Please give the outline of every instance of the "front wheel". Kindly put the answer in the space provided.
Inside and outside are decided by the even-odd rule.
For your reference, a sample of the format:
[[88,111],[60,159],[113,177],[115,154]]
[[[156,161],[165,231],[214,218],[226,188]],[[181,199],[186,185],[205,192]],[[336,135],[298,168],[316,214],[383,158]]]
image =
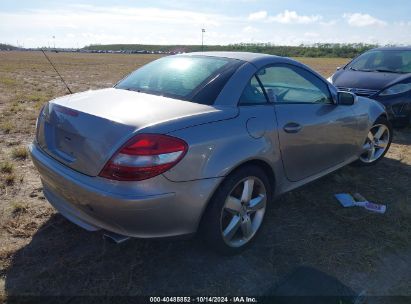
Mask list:
[[393,129],[391,124],[386,118],[380,117],[373,125],[369,131],[364,143],[363,148],[364,152],[360,156],[356,163],[357,165],[366,166],[372,165],[382,159],[387,152],[391,144],[392,140],[393,133]]
[[250,244],[256,235],[263,222],[267,204],[272,199],[272,192],[270,183],[268,177],[262,169],[256,166],[245,166],[228,175],[215,193],[208,206],[201,224],[202,233],[209,246],[221,253],[226,254],[235,254],[240,252]]

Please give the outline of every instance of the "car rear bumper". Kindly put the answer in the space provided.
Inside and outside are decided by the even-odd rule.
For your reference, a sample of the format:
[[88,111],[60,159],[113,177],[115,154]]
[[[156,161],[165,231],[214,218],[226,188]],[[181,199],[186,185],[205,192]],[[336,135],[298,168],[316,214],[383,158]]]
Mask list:
[[38,170],[43,184],[43,191],[48,201],[65,217],[76,224],[90,231],[102,229],[126,236],[147,238],[156,237],[167,237],[191,234],[196,231],[204,209],[210,197],[223,177],[184,182],[174,182],[170,181],[162,175],[144,181],[134,182],[122,182],[109,180],[104,178],[87,176],[71,169],[55,160],[39,148],[35,142],[28,147],[34,164]]

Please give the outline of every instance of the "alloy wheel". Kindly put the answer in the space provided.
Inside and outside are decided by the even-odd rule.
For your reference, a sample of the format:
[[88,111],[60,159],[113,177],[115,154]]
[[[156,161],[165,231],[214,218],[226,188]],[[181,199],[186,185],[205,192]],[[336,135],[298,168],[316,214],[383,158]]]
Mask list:
[[250,241],[260,227],[262,223],[266,208],[267,198],[267,191],[262,181],[256,177],[247,177],[236,184],[227,197],[222,210],[220,222],[221,231],[223,239],[228,246],[233,247],[240,247]]
[[361,161],[367,163],[371,163],[377,160],[384,154],[388,147],[390,140],[390,136],[391,136],[389,128],[383,124],[376,124],[371,128],[369,132],[366,140],[364,144],[363,148],[365,152],[360,156]]

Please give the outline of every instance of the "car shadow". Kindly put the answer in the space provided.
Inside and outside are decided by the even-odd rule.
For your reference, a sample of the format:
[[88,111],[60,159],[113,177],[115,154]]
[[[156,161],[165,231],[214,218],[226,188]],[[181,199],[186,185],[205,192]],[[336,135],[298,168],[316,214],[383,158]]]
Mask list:
[[[100,232],[87,232],[71,223],[58,214],[54,215],[38,229],[29,243],[15,253],[5,275],[5,288],[8,296],[31,295],[194,295],[245,295],[260,296],[272,293],[276,285],[299,267],[308,266],[331,275],[359,293],[364,289],[371,293],[390,292],[389,282],[397,285],[403,278],[394,267],[386,266],[378,278],[379,263],[388,251],[410,250],[409,234],[411,230],[407,202],[404,198],[411,197],[409,185],[410,166],[393,159],[386,158],[373,168],[359,168],[347,167],[299,189],[284,195],[276,200],[267,211],[265,223],[253,245],[238,256],[219,256],[198,237],[188,240],[164,239],[160,240],[132,239],[122,244],[115,244],[104,238]],[[342,208],[332,196],[340,192],[359,192],[367,198],[387,204],[388,208],[386,214],[374,214],[359,208]],[[411,257],[405,265],[410,267]],[[403,276],[410,276],[406,271]]]

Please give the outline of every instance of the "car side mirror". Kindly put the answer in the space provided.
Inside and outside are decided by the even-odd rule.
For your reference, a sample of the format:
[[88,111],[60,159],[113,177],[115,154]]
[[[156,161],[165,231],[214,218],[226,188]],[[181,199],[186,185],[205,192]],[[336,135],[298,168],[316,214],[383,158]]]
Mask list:
[[357,97],[355,94],[349,92],[345,92],[339,91],[337,94],[337,104],[340,105],[344,105],[348,106],[353,105]]
[[341,68],[342,67],[337,67],[336,69],[338,72]]

